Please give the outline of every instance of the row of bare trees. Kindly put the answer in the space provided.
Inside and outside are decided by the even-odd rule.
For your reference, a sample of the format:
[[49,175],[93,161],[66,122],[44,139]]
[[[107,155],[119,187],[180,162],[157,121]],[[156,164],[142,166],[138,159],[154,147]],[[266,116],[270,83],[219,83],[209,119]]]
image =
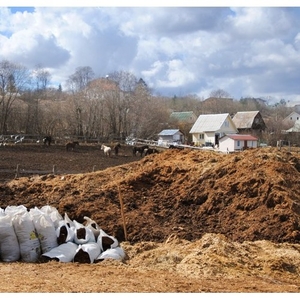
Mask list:
[[263,105],[259,102],[249,101],[250,97],[238,100],[227,100],[231,96],[226,92],[219,89],[212,92],[210,96],[215,101],[206,101],[194,95],[189,95],[182,97],[166,97],[154,95],[143,79],[137,79],[133,74],[123,71],[114,72],[104,77],[96,77],[91,67],[79,67],[68,78],[66,91],[60,87],[51,89],[51,74],[39,65],[31,71],[19,64],[3,60],[0,65],[0,134],[50,135],[57,137],[74,136],[86,139],[123,139],[130,135],[145,139],[157,139],[157,134],[162,130],[168,128],[180,128],[187,136],[192,125],[169,119],[172,111],[193,111],[197,116],[204,113],[228,113],[233,114],[238,111],[260,110],[269,131],[265,134],[275,134],[277,139],[283,129],[281,121],[293,110],[283,101],[274,106]]

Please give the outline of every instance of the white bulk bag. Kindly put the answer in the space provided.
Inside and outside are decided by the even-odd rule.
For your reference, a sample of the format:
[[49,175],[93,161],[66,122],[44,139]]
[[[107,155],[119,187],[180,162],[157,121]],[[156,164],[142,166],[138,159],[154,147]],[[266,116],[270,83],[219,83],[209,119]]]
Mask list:
[[69,242],[62,244],[41,255],[41,259],[45,261],[47,261],[47,259],[52,260],[54,259],[60,262],[72,262],[76,252],[78,245],[72,242]]
[[99,244],[95,242],[89,242],[91,243],[87,243],[79,245],[76,251],[76,253],[74,257],[74,262],[85,263],[93,263],[98,256],[99,256],[101,252]]
[[12,222],[16,235],[18,239],[20,248],[21,256],[21,260],[25,262],[36,262],[41,254],[41,249],[39,240],[37,236],[33,222],[28,212],[17,214],[12,217]]
[[55,226],[49,215],[47,215],[40,210],[36,207],[31,209],[30,209],[29,213],[33,221],[34,226],[40,242],[41,248],[42,253],[48,252],[50,250],[58,246],[56,233],[55,228]]
[[122,261],[124,259],[126,255],[124,251],[121,247],[115,247],[117,248],[108,249],[100,254],[95,260],[95,263],[98,262],[102,261],[106,259],[111,259],[118,260]]
[[92,230],[86,227],[75,220],[73,222],[75,226],[75,231],[74,242],[78,244],[78,245],[87,243],[92,242],[96,242],[96,240],[94,234]]
[[97,240],[97,243],[99,243],[101,251],[102,252],[108,249],[117,247],[119,246],[119,242],[118,241],[115,237],[111,236],[106,233],[101,229],[100,228],[100,233]]
[[18,240],[15,232],[13,227],[11,217],[8,215],[1,215],[0,218],[0,249],[1,259],[6,262],[11,262],[16,261],[20,259],[20,249]]

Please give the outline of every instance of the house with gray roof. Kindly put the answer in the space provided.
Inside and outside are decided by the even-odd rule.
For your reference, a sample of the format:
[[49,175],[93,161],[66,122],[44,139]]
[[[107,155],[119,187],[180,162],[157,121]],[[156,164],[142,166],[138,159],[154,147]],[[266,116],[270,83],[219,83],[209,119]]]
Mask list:
[[234,123],[240,134],[245,133],[250,134],[254,134],[258,135],[266,129],[266,125],[259,111],[245,111],[241,112],[237,112],[232,119]]
[[195,146],[215,145],[219,145],[219,139],[226,134],[232,134],[239,133],[232,119],[228,112],[223,114],[204,114],[199,116],[189,132],[192,136],[192,141]]
[[158,135],[158,145],[167,147],[171,144],[184,144],[185,140],[184,134],[178,129],[164,129],[166,130],[162,130]]

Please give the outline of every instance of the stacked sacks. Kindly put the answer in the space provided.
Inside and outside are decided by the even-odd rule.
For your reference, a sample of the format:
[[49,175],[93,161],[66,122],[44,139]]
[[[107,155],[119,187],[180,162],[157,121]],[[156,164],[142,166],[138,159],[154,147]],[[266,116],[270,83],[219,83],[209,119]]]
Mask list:
[[75,220],[71,221],[66,212],[64,218],[60,223],[58,228],[56,229],[59,246],[46,253],[43,253],[41,257],[42,261],[55,260],[63,262],[94,263],[102,261],[105,259],[114,259],[122,261],[125,257],[125,253],[119,245],[118,239],[105,233],[95,221],[85,216],[86,224],[84,225]]
[[[117,239],[105,233],[95,221],[85,216],[86,224],[84,225],[75,220],[71,221],[66,212],[63,219],[59,222],[59,226],[56,230],[57,235],[57,239],[59,246],[46,253],[41,254],[42,261],[52,260],[54,259],[58,261],[64,262],[93,263],[99,262],[105,259],[116,259],[122,261],[125,257],[125,252],[121,248]],[[119,256],[108,252],[113,249],[119,253]]]
[[116,259],[122,261],[125,257],[125,253],[116,238],[110,236],[103,231],[96,222],[85,216],[86,225],[81,224],[75,220],[71,220],[65,212],[64,219],[56,209],[50,206],[45,206],[40,209],[36,207],[28,211],[27,208],[22,206],[9,206],[4,210],[0,208],[0,260],[7,262],[19,261],[30,262],[46,262],[52,260],[63,262],[67,262],[90,263],[99,262],[105,259]]

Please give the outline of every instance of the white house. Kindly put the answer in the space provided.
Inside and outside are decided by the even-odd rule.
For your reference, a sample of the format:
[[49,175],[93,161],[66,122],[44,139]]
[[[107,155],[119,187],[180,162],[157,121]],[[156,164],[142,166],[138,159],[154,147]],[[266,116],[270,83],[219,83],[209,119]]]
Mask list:
[[284,131],[287,132],[300,132],[300,119],[295,121],[293,126],[287,130]]
[[192,127],[189,133],[192,134],[192,141],[195,146],[200,146],[208,144],[219,145],[219,139],[226,134],[233,134],[238,132],[238,131],[232,119],[228,113],[223,114],[208,114],[200,115]]
[[287,117],[282,120],[283,124],[287,125],[291,125],[291,126],[295,124],[296,121],[300,120],[300,115],[299,113],[294,111],[295,112],[290,113]]
[[166,146],[166,148],[169,144],[173,144],[176,143],[180,144],[184,143],[185,138],[183,133],[178,129],[164,129],[166,130],[162,130],[158,135],[158,145],[161,146]]
[[220,138],[219,141],[219,151],[222,152],[231,152],[243,150],[247,148],[257,148],[258,146],[258,138],[251,135],[245,134],[226,134],[226,135]]

